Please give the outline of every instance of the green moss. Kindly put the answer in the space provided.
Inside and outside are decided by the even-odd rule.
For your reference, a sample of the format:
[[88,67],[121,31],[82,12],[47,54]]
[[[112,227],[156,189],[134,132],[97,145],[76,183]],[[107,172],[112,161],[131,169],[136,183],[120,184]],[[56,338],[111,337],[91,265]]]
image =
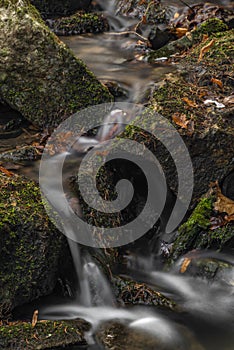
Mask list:
[[57,19],[52,20],[48,22],[49,26],[52,30],[54,32],[58,35],[69,35],[89,33],[98,33],[103,32],[109,29],[108,21],[102,14],[96,13],[87,13],[79,12],[69,17],[65,17]]
[[206,34],[210,35],[214,33],[223,32],[227,30],[228,30],[228,26],[221,20],[217,18],[211,18],[201,24],[194,32],[196,32],[199,34]]
[[43,295],[49,294],[53,289],[56,282],[58,271],[58,262],[61,255],[61,249],[64,239],[63,235],[55,228],[46,214],[41,199],[40,190],[38,186],[33,182],[17,176],[7,177],[0,173],[0,182],[1,186],[0,199],[0,278],[1,282],[0,293],[0,317],[4,317],[4,304],[8,304],[9,311],[15,306],[31,300]]
[[199,203],[186,223],[185,223],[180,227],[179,232],[183,232],[184,231],[189,232],[195,228],[200,228],[205,229],[209,227],[210,225],[210,216],[212,209],[212,204],[213,200],[210,198],[202,198]]
[[85,345],[84,332],[90,328],[88,323],[84,321],[80,320],[74,321],[54,321],[38,322],[34,328],[30,323],[25,323],[21,322],[10,325],[4,325],[0,326],[0,344],[6,349],[10,349],[14,350],[18,349],[39,350],[46,349],[54,347],[70,345],[74,344],[81,345]]

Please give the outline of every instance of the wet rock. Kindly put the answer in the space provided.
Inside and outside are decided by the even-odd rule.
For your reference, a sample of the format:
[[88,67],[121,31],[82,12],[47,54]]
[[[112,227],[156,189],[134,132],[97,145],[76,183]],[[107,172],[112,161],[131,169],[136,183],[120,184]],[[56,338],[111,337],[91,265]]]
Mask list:
[[63,16],[70,15],[79,10],[85,10],[90,6],[91,0],[30,0],[30,1],[38,10],[41,14],[43,18],[48,18],[58,16]]
[[[128,327],[127,325],[116,322],[111,322],[111,323],[102,325],[98,331],[96,337],[102,345],[104,345],[105,349],[126,350],[156,350],[172,350],[176,349],[187,350],[202,350],[203,348],[196,340],[192,334],[188,330],[181,326],[174,330],[173,328],[173,333],[174,337],[169,334],[169,329],[167,329],[167,335],[163,337],[157,336],[157,326],[153,325],[155,331],[147,332],[147,326],[138,329],[136,324],[136,329]],[[153,321],[153,320],[149,318],[148,322]],[[136,320],[135,324],[138,322]]]
[[[172,263],[178,260],[183,255],[191,250],[198,249],[197,255],[199,258],[199,250],[204,249],[210,249],[218,251],[223,251],[232,254],[233,250],[234,236],[234,226],[231,222],[226,224],[225,226],[212,229],[210,220],[214,212],[213,205],[214,199],[211,195],[211,197],[201,199],[199,203],[187,221],[179,227],[177,236],[174,242],[169,260]],[[196,256],[196,251],[191,254],[191,259]],[[218,266],[216,266],[214,273],[216,273]],[[215,263],[211,265],[215,268]]]
[[89,105],[98,104],[110,100],[111,96],[108,91],[93,75],[80,60],[76,59],[69,49],[47,28],[36,9],[26,1],[18,1],[9,0],[2,3],[0,10],[0,23],[1,29],[0,42],[2,59],[0,65],[0,97],[12,107],[20,112],[23,116],[34,124],[40,126],[52,126],[57,125],[64,119],[79,110]]
[[87,344],[84,336],[84,332],[89,330],[90,326],[85,320],[76,320],[74,321],[38,321],[34,327],[31,323],[22,322],[18,322],[2,325],[0,327],[0,349],[9,349],[16,350],[21,349],[36,350],[51,349],[59,346],[63,347],[76,344],[81,346]]
[[117,276],[113,276],[112,281],[114,285],[114,289],[116,297],[119,302],[124,302],[124,304],[137,305],[152,305],[173,310],[177,309],[174,301],[166,297],[161,293],[154,290],[145,284],[143,283],[139,283],[128,278],[121,277]]
[[45,22],[55,34],[62,36],[75,35],[89,33],[100,33],[108,30],[109,28],[108,22],[106,18],[105,18],[103,14],[95,13],[87,13],[79,12],[69,17],[64,17],[56,19],[50,19]]
[[204,278],[213,281],[221,282],[224,286],[225,285],[233,286],[234,267],[234,263],[231,256],[220,255],[214,252],[203,251],[199,249],[196,249],[190,252],[189,252],[181,258],[174,269],[174,270],[178,269],[180,273],[182,273],[185,275]]
[[66,242],[65,238],[55,227],[51,222],[46,213],[41,200],[40,191],[38,187],[33,181],[29,181],[22,177],[15,175],[7,176],[1,173],[0,176],[0,185],[1,189],[0,196],[0,318],[6,318],[14,307],[51,293],[56,283],[59,272],[59,261],[66,246]]
[[[151,106],[171,122],[177,129],[188,149],[193,164],[194,178],[194,187],[192,201],[192,206],[200,198],[202,194],[206,193],[211,182],[216,180],[221,181],[232,171],[234,166],[233,159],[232,144],[234,129],[234,119],[230,118],[229,114],[225,114],[226,106],[222,109],[219,109],[214,106],[206,106],[204,102],[208,97],[220,102],[224,95],[229,96],[233,88],[233,82],[230,78],[233,74],[230,70],[233,63],[233,57],[230,47],[234,34],[233,30],[223,32],[211,35],[207,40],[207,44],[213,39],[214,46],[210,47],[209,53],[199,60],[200,53],[205,44],[203,42],[196,46],[188,52],[186,57],[179,60],[180,73],[168,74],[164,81],[156,85],[151,98]],[[156,154],[157,158],[163,167],[170,188],[176,193],[177,191],[177,182],[175,176],[175,166],[168,152],[158,143]],[[221,89],[212,82],[212,77],[214,77],[222,82],[223,86],[222,95]],[[188,124],[180,126],[176,122],[176,118],[183,116]]]

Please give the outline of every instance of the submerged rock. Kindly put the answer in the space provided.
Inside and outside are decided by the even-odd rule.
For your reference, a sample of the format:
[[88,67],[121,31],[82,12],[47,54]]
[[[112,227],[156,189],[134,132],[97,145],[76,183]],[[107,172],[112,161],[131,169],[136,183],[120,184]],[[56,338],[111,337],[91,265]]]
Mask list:
[[203,350],[203,348],[197,341],[190,331],[189,331],[183,326],[176,327],[164,324],[163,320],[158,320],[153,317],[148,317],[147,319],[143,319],[139,321],[132,322],[129,328],[127,325],[116,322],[111,322],[111,323],[102,325],[98,331],[96,336],[99,341],[106,349],[125,350],[172,350],[176,349],[181,350]]
[[8,0],[6,1],[1,1],[0,14],[0,24],[1,30],[0,39],[1,55],[3,58],[0,64],[0,97],[12,107],[20,112],[23,116],[34,124],[41,127],[58,125],[62,120],[81,109],[91,105],[97,104],[111,100],[111,96],[108,91],[95,77],[86,67],[83,62],[77,59],[71,52],[48,28],[44,23],[36,9],[25,0],[19,1]]
[[31,323],[19,322],[3,325],[0,326],[0,349],[7,349],[16,350],[21,349],[36,350],[51,349],[59,346],[63,347],[76,344],[77,345],[87,345],[84,335],[84,332],[89,330],[90,326],[85,320],[76,320],[74,321],[38,321],[34,327]]
[[62,251],[64,250],[65,238],[55,227],[48,218],[41,200],[39,187],[33,182],[19,176],[7,176],[0,173],[0,185],[1,189],[0,196],[0,318],[6,318],[14,307],[51,293],[56,283],[59,271],[59,261],[62,256]]

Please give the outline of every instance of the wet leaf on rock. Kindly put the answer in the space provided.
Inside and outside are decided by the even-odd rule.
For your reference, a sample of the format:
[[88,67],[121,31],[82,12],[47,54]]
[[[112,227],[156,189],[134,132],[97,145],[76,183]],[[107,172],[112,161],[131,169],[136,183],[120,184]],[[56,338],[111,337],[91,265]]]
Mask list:
[[199,62],[203,59],[204,55],[208,52],[213,45],[214,45],[215,41],[213,38],[210,42],[201,48],[199,56],[198,61]]
[[[227,197],[223,195],[219,186],[217,182],[216,185],[216,192],[217,196],[216,201],[214,204],[214,209],[219,212],[222,213],[224,213],[223,212],[228,214],[228,216],[232,217],[234,214],[234,201]],[[230,219],[229,217],[228,221]]]

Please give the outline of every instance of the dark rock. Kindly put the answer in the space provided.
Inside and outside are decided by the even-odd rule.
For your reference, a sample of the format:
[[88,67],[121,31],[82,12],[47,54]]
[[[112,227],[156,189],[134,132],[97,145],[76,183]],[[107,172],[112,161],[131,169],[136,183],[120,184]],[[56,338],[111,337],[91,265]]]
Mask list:
[[30,0],[31,3],[36,7],[43,17],[44,18],[48,18],[60,16],[65,16],[70,15],[74,13],[79,10],[87,10],[91,3],[91,0]]
[[100,33],[108,30],[109,28],[108,22],[104,15],[100,13],[87,13],[79,12],[69,17],[64,17],[56,19],[49,19],[45,22],[55,34],[62,36],[75,35],[89,33]]
[[0,349],[7,349],[16,350],[20,349],[39,350],[49,349],[68,346],[71,345],[87,345],[84,335],[84,333],[90,329],[90,325],[84,320],[77,320],[73,321],[38,321],[34,327],[31,323],[22,322],[18,322],[10,324],[4,324],[0,326]]
[[0,318],[7,317],[15,306],[31,301],[41,296],[50,294],[55,286],[59,272],[59,261],[66,245],[65,237],[59,232],[51,222],[46,213],[41,200],[40,191],[38,187],[33,181],[29,181],[19,176],[8,176],[0,174],[0,185],[1,189],[0,196]]

